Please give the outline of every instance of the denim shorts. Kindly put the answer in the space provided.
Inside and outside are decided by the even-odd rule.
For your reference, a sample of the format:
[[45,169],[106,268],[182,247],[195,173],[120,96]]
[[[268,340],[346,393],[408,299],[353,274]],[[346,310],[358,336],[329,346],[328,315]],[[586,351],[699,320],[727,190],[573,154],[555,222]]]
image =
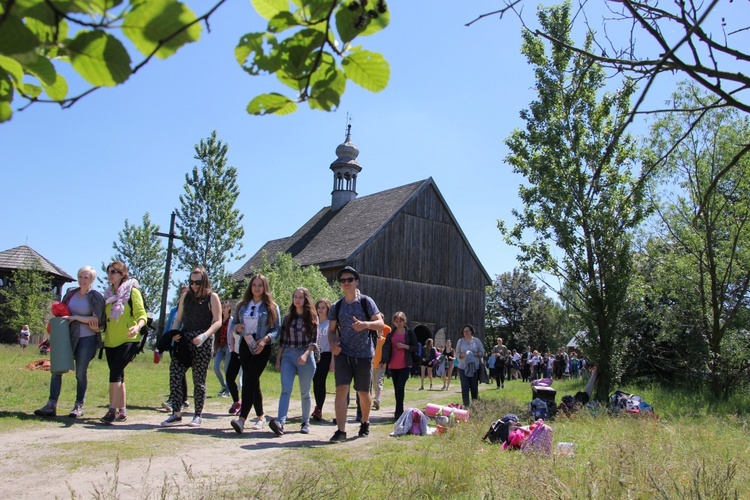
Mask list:
[[335,369],[334,373],[336,386],[347,385],[351,384],[352,379],[354,379],[354,390],[360,392],[369,392],[372,375],[372,357],[357,357],[340,354],[334,357],[335,361]]

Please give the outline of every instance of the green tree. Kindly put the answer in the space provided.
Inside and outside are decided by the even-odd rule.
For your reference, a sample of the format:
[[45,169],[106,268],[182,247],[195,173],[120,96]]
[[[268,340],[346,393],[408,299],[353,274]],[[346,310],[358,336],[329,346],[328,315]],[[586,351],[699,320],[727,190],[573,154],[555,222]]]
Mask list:
[[519,338],[524,322],[525,315],[533,302],[544,295],[544,291],[536,282],[533,276],[526,270],[514,268],[512,272],[508,272],[497,275],[493,283],[486,289],[486,325],[488,342],[494,345],[496,337],[501,336],[507,345],[514,345],[518,342],[523,343],[528,341]]
[[12,273],[9,280],[9,285],[0,289],[0,317],[2,324],[10,333],[13,339],[24,325],[28,323],[31,333],[39,333],[45,331],[47,319],[51,316],[49,307],[55,298],[51,290],[49,274],[45,272],[38,262],[30,268],[17,270]]
[[[545,272],[561,280],[565,286],[558,293],[570,292],[574,296],[561,298],[574,307],[588,331],[585,349],[599,369],[594,398],[605,401],[617,375],[621,336],[620,317],[630,281],[632,231],[645,216],[642,185],[631,173],[635,152],[632,138],[626,135],[615,138],[614,133],[628,114],[632,84],[626,80],[618,91],[597,96],[605,84],[605,75],[601,67],[584,55],[565,47],[571,44],[570,2],[559,6],[538,9],[538,16],[543,32],[565,43],[549,45],[549,53],[543,40],[528,31],[523,32],[522,51],[535,70],[537,98],[520,116],[526,123],[525,130],[515,130],[506,141],[511,152],[506,159],[528,182],[518,189],[524,205],[523,211],[513,211],[517,221],[513,230],[507,230],[501,221],[499,225],[508,242],[520,248],[520,263],[532,272]],[[588,32],[584,44],[584,50],[591,50],[594,35]],[[534,239],[526,241],[527,232]]]
[[243,246],[244,229],[242,225],[243,214],[234,206],[240,192],[237,183],[237,168],[227,166],[228,146],[217,139],[215,130],[207,140],[202,140],[195,147],[195,159],[201,163],[200,169],[197,165],[185,177],[184,194],[179,197],[180,206],[177,210],[177,227],[181,237],[182,246],[177,249],[176,254],[182,270],[189,271],[200,265],[206,269],[211,280],[214,291],[222,295],[232,291],[230,277],[226,270],[226,263],[245,258],[244,254],[239,254]]
[[[277,253],[272,262],[268,258],[267,254],[263,251],[260,268],[252,270],[252,274],[260,273],[267,277],[275,299],[283,315],[288,309],[292,302],[292,294],[297,287],[304,286],[309,290],[314,300],[322,298],[328,298],[333,302],[342,296],[339,287],[331,286],[324,276],[316,266],[307,266],[303,267],[288,253]],[[249,283],[245,282],[242,288],[243,293]]]
[[[199,17],[183,2],[176,0],[135,0],[104,2],[96,0],[1,0],[0,5],[0,123],[12,117],[11,101],[18,95],[28,103],[49,102],[68,107],[97,89],[122,84],[154,58],[166,59],[186,44],[200,40],[202,22],[208,23],[210,16],[227,0],[219,0]],[[373,34],[388,25],[390,17],[385,0],[368,1],[318,0],[263,0],[251,0],[256,12],[268,21],[267,31],[242,35],[234,52],[238,63],[250,75],[275,75],[279,81],[297,93],[291,98],[278,93],[265,93],[252,100],[246,109],[253,114],[286,114],[297,110],[296,102],[307,101],[312,109],[331,110],[337,108],[348,79],[370,91],[383,90],[389,80],[389,67],[382,55],[352,44],[357,37]],[[70,96],[67,80],[63,75],[72,72],[56,69],[66,62],[90,87],[78,95]]]
[[[149,214],[147,211],[142,218],[142,225],[131,225],[126,218],[124,229],[118,233],[118,240],[112,244],[115,253],[111,260],[124,262],[128,266],[130,276],[137,280],[148,309],[154,312],[161,302],[161,298],[166,258],[166,251],[159,236],[155,235],[161,228],[150,220]],[[102,264],[102,269],[106,271],[106,264]]]
[[724,357],[724,341],[737,326],[735,320],[750,304],[747,294],[750,282],[750,159],[746,156],[735,163],[733,168],[720,175],[734,160],[750,133],[750,120],[731,108],[704,110],[704,105],[713,98],[693,84],[683,84],[675,95],[672,104],[675,109],[693,109],[693,112],[664,114],[653,126],[646,158],[650,168],[660,168],[668,189],[662,187],[655,195],[663,199],[658,212],[661,223],[660,249],[669,256],[661,261],[667,278],[682,291],[675,305],[681,312],[681,317],[706,344],[708,352],[706,367],[710,375],[711,390],[716,398],[726,398],[741,380],[737,372],[728,369],[730,360]]

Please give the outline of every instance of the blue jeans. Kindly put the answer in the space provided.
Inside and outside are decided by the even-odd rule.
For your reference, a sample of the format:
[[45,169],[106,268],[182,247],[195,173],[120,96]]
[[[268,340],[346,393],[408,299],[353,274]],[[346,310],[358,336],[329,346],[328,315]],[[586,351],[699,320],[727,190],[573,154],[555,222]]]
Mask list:
[[[85,396],[87,389],[87,371],[90,361],[94,358],[96,351],[96,336],[79,337],[74,353],[75,371],[77,383],[76,396],[76,403],[84,404]],[[62,381],[62,374],[53,374],[51,378],[49,399],[56,404],[61,391]]]
[[224,375],[221,369],[221,364],[224,359],[225,361],[225,372],[228,367],[229,363],[229,357],[228,348],[227,344],[224,344],[218,348],[218,349],[215,353],[213,368],[216,376],[220,383],[222,391],[228,391],[228,388],[225,382]]
[[302,422],[309,422],[311,405],[311,395],[310,395],[312,380],[316,369],[316,365],[313,352],[310,353],[304,365],[299,365],[297,360],[307,349],[306,347],[298,348],[292,348],[286,347],[283,351],[280,364],[281,382],[281,392],[279,403],[277,420],[283,425],[286,420],[295,376],[299,377],[300,392],[302,411]]
[[465,371],[459,368],[459,373],[461,385],[463,405],[468,408],[470,402],[469,395],[471,395],[471,400],[478,400],[478,393],[479,371],[475,372],[474,376],[470,377],[466,376]]

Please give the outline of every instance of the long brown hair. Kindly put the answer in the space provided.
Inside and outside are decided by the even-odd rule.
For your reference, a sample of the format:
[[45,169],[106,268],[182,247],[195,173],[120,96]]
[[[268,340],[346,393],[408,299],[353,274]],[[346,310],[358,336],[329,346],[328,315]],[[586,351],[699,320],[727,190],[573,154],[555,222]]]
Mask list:
[[186,299],[190,299],[194,301],[207,297],[211,292],[211,286],[209,278],[206,270],[202,267],[197,267],[192,270],[188,279],[194,274],[199,273],[201,276],[201,284],[200,284],[197,292],[194,292],[191,286],[188,287],[188,290],[186,295]]
[[257,279],[261,280],[264,288],[262,296],[262,303],[266,306],[268,317],[268,326],[273,325],[277,319],[277,305],[273,299],[273,295],[270,288],[267,278],[261,274],[255,274],[250,279],[246,290],[241,301],[238,303],[235,316],[239,318],[240,314],[240,309],[251,301],[253,297],[252,290],[252,283]]
[[308,340],[310,340],[316,336],[317,336],[317,328],[318,324],[317,313],[315,310],[312,297],[308,289],[304,287],[297,287],[292,295],[292,302],[289,308],[288,312],[284,318],[284,322],[283,327],[285,332],[288,332],[289,326],[293,318],[298,316],[294,302],[294,295],[299,291],[303,292],[304,300],[302,317],[305,325]]

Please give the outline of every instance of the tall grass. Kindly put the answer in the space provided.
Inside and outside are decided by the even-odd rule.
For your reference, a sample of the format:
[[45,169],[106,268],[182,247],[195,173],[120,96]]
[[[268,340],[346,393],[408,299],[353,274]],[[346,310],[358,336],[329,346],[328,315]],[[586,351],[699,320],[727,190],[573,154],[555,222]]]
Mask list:
[[[528,384],[510,380],[502,390],[482,385],[480,401],[471,408],[471,419],[442,435],[389,437],[393,421],[381,419],[371,427],[371,436],[336,446],[323,442],[311,447],[290,447],[273,452],[271,464],[261,470],[252,467],[253,456],[242,449],[242,442],[219,440],[212,434],[133,432],[131,445],[122,447],[115,465],[101,459],[111,449],[107,440],[55,446],[66,455],[68,470],[104,462],[105,479],[89,488],[68,486],[72,498],[316,498],[750,498],[750,432],[748,428],[748,395],[743,395],[717,405],[702,391],[674,391],[658,386],[622,387],[638,394],[654,406],[659,418],[636,418],[584,411],[551,421],[555,442],[574,442],[576,447],[574,456],[539,456],[504,450],[480,439],[492,422],[509,411],[529,421],[524,411],[532,395]],[[17,346],[0,346],[0,433],[59,425],[61,420],[37,419],[31,412],[47,400],[49,372],[24,370],[24,366],[41,356],[34,350],[21,351]],[[237,464],[235,475],[197,476],[186,463],[180,478],[168,477],[154,483],[146,480],[150,470],[144,470],[144,480],[137,484],[125,484],[118,478],[119,460],[158,458],[167,450],[173,450],[183,444],[194,449],[204,446],[223,446]],[[130,420],[137,421],[139,412],[153,412],[168,393],[168,359],[155,366],[149,354],[139,356],[126,371]],[[105,360],[94,360],[89,373],[88,413],[104,410],[107,402],[107,368]],[[461,402],[456,381],[451,392],[417,391],[418,379],[412,379],[407,386],[406,405],[424,409],[425,402]],[[279,395],[278,373],[268,368],[263,376],[264,395],[272,402]],[[75,397],[75,376],[64,375],[61,407],[65,412]],[[554,382],[559,397],[582,389],[580,381]],[[206,411],[224,412],[227,399],[209,398]],[[385,380],[383,403],[393,405],[391,381]],[[220,389],[209,371],[209,397]]]

